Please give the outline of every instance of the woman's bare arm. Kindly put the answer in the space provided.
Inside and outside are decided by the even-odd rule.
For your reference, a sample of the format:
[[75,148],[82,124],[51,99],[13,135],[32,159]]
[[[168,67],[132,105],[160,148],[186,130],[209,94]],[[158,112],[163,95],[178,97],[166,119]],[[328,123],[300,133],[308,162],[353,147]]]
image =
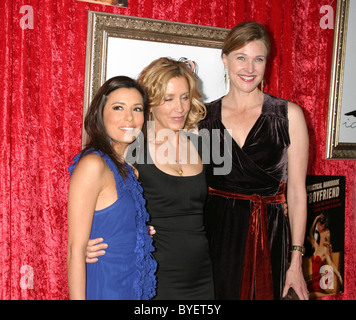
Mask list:
[[86,285],[86,270],[85,261],[87,244],[90,234],[93,216],[95,209],[96,203],[102,187],[102,175],[104,168],[104,164],[101,158],[93,153],[82,158],[77,165],[71,177],[69,188],[68,201],[68,238],[67,261],[67,266],[68,280],[70,299],[85,299]]
[[[309,143],[308,132],[302,109],[294,103],[288,103],[289,132],[291,143],[288,149],[288,171],[287,192],[288,212],[290,224],[292,245],[304,246],[307,211],[306,176],[308,163]],[[302,254],[298,251],[292,251],[291,264],[286,277],[286,283],[283,294],[285,295],[291,286],[298,295],[300,299],[308,299],[308,294],[302,270]]]

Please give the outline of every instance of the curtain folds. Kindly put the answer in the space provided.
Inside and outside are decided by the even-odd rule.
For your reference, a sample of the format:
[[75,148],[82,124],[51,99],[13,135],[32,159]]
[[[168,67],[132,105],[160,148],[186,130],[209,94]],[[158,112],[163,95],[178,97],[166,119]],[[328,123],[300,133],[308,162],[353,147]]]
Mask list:
[[[352,236],[355,232],[354,212],[355,208],[354,173],[356,168],[355,161],[325,161],[326,127],[333,30],[321,29],[319,23],[321,16],[318,9],[331,1],[317,0],[227,0],[215,1],[193,0],[176,0],[146,1],[128,0],[129,5],[127,9],[72,0],[52,1],[28,0],[1,1],[0,30],[0,82],[1,113],[0,122],[1,137],[0,182],[0,299],[68,299],[66,273],[66,209],[68,180],[67,169],[72,157],[81,150],[81,142],[85,70],[87,15],[88,10],[101,11],[141,17],[228,28],[246,20],[257,20],[267,25],[273,35],[274,48],[266,78],[265,91],[277,96],[290,99],[304,108],[311,138],[309,174],[339,175],[342,171],[347,177],[346,193],[345,244],[345,293],[332,298],[341,299],[354,299],[356,283],[356,246]],[[23,6],[30,6],[34,13],[25,17],[33,20],[33,28],[24,29],[20,23],[28,13]]]

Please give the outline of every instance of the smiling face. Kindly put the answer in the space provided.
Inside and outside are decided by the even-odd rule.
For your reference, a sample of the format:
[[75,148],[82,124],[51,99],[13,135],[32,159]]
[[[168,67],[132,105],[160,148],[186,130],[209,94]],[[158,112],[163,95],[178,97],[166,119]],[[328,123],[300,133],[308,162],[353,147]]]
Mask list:
[[155,131],[157,132],[161,129],[170,129],[174,131],[177,131],[183,128],[188,114],[190,110],[190,106],[189,87],[188,82],[186,78],[182,76],[171,78],[167,84],[166,91],[165,90],[164,100],[162,104],[151,108],[152,117],[155,122]]
[[239,49],[231,51],[228,55],[223,54],[223,62],[228,71],[230,79],[230,88],[239,90],[243,92],[251,92],[256,89],[259,84],[263,79],[266,65],[267,55],[267,49],[264,43],[260,40],[254,40]]
[[104,125],[109,136],[112,140],[113,146],[118,153],[122,153],[125,149],[139,134],[144,122],[144,108],[142,96],[138,90],[134,88],[119,88],[109,94],[103,111],[103,119]]

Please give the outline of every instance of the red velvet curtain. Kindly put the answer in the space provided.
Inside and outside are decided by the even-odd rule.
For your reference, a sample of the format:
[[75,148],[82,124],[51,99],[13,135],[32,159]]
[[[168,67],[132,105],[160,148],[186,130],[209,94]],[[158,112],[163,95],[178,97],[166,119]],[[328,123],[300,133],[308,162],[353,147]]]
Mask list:
[[[129,5],[127,9],[88,3],[75,0],[50,1],[32,0],[1,1],[0,62],[1,135],[0,184],[0,299],[68,299],[66,273],[66,208],[68,180],[67,168],[71,159],[81,149],[82,116],[85,69],[87,10],[102,11],[134,16],[229,28],[243,20],[256,20],[267,24],[274,36],[275,50],[267,78],[266,91],[277,96],[290,99],[303,107],[308,124],[311,140],[309,174],[346,175],[345,262],[345,293],[331,297],[337,299],[356,299],[355,234],[355,198],[354,183],[355,161],[325,161],[325,153],[330,65],[332,48],[333,30],[320,28],[319,22],[322,15],[319,11],[321,6],[331,4],[326,0],[222,0],[218,1],[190,0],[128,0]],[[30,6],[33,12],[33,20],[30,12],[23,6]],[[30,28],[25,29],[21,21]]]

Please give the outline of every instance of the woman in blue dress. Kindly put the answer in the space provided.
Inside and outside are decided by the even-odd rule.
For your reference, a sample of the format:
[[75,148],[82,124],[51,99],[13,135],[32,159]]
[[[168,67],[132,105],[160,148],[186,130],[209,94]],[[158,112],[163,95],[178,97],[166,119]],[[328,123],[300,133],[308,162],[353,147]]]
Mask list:
[[[142,193],[142,189],[136,178],[135,170],[124,161],[124,153],[127,147],[135,138],[142,128],[147,110],[147,96],[144,90],[131,78],[120,76],[108,80],[98,91],[91,104],[85,119],[85,129],[88,135],[88,142],[84,150],[74,158],[74,162],[69,169],[71,177],[68,198],[68,250],[67,257],[69,292],[71,299],[102,299],[143,300],[152,298],[155,294],[156,280],[154,274],[156,270],[156,263],[151,253],[153,251],[152,240],[147,233],[147,222],[149,218]],[[88,239],[97,237],[102,236],[110,246],[104,258],[97,263],[86,265],[85,258]]]

